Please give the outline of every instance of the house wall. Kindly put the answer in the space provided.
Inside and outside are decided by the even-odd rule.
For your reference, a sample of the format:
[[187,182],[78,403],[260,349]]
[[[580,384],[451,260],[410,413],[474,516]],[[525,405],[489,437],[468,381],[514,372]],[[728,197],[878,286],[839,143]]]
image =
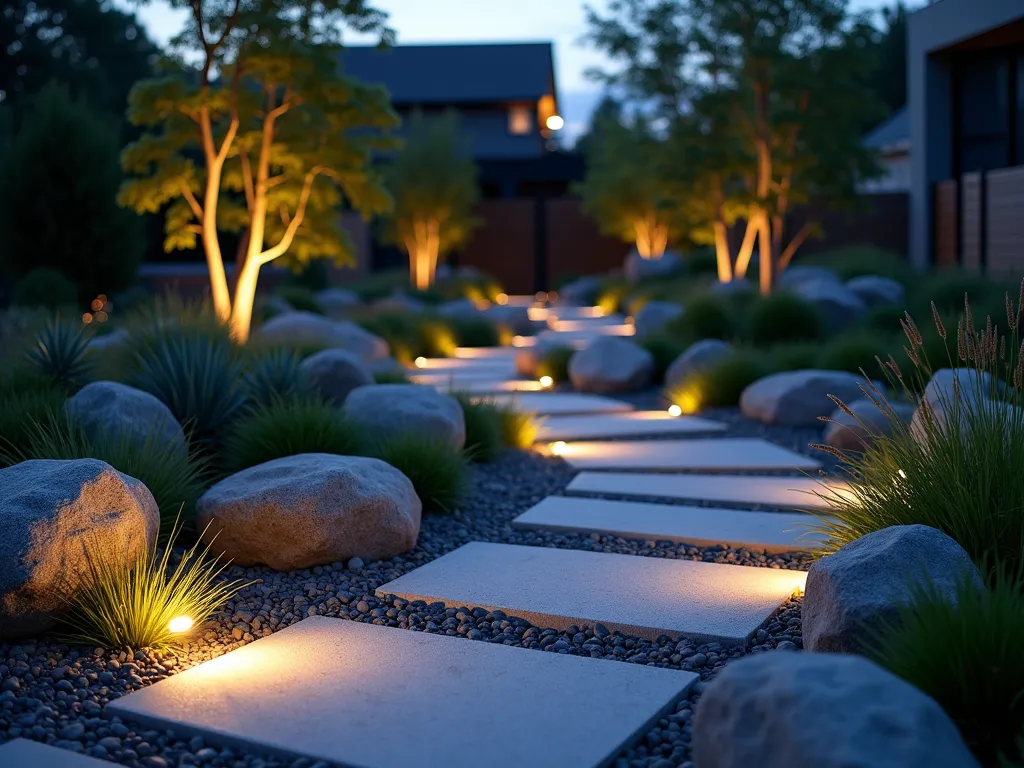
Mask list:
[[933,185],[952,176],[953,116],[953,89],[951,60],[942,50],[1024,17],[1024,4],[1019,0],[942,0],[912,13],[908,19],[908,84],[911,143],[914,158],[911,171],[910,258],[912,263],[923,268],[931,263],[933,229],[932,218]]
[[[538,157],[544,153],[544,143],[536,122],[536,104],[529,104],[533,121],[531,133],[523,135],[515,135],[509,132],[509,112],[512,105],[496,104],[495,105],[467,108],[454,108],[459,116],[459,127],[466,151],[477,160],[505,159],[512,160]],[[405,126],[415,109],[412,105],[402,105],[397,108]],[[396,135],[403,136],[405,131],[400,128]]]
[[878,193],[909,192],[911,185],[911,163],[909,151],[895,154],[885,155],[878,160],[884,172],[879,178],[862,182],[858,186],[858,192],[872,194]]

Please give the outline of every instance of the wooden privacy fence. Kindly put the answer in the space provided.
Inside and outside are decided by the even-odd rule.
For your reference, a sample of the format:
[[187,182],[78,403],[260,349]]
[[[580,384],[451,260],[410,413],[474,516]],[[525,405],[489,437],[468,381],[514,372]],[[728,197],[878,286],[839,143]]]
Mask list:
[[933,212],[932,251],[936,266],[959,266],[996,275],[1019,274],[1024,272],[1024,166],[1007,169],[966,173],[959,178],[936,183],[933,190]]

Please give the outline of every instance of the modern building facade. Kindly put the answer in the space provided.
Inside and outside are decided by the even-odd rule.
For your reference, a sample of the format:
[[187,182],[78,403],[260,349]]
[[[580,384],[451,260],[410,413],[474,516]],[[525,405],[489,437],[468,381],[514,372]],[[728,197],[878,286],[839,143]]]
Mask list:
[[995,273],[1024,271],[1024,107],[1024,0],[938,0],[908,16],[908,78],[911,161],[910,259],[917,266],[958,264]]
[[911,154],[909,120],[907,108],[903,107],[871,131],[864,139],[864,145],[876,151],[879,164],[884,172],[879,177],[861,182],[858,187],[859,192],[869,194],[908,193],[911,185]]

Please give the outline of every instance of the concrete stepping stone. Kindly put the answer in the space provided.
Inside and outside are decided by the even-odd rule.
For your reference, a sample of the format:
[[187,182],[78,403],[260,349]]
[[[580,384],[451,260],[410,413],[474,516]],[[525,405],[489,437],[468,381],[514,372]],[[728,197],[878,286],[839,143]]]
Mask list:
[[18,738],[0,745],[0,766],[12,768],[111,768],[113,763],[60,748],[25,739]]
[[465,358],[454,357],[450,358],[417,358],[416,368],[425,373],[481,372],[508,372],[513,375],[515,370],[514,358]]
[[[827,505],[813,493],[825,490],[817,479],[806,477],[778,477],[692,474],[670,474],[591,472],[582,472],[575,477],[566,488],[567,492],[614,494],[626,496],[643,496],[723,502],[782,508],[818,510],[826,509]],[[844,483],[835,480],[828,485],[840,493],[846,488]]]
[[819,462],[758,438],[715,438],[699,440],[661,440],[594,442],[571,442],[557,445],[552,451],[563,458],[573,467],[583,469],[630,469],[667,470],[750,471],[792,469],[811,470],[821,467]]
[[549,342],[580,347],[585,346],[595,339],[605,335],[622,336],[635,336],[635,326],[623,324],[621,325],[608,325],[586,330],[546,330],[537,334],[538,343]]
[[688,416],[674,417],[666,411],[635,411],[625,413],[551,417],[541,426],[538,435],[538,441],[583,440],[616,437],[641,436],[693,432],[722,431],[728,428],[725,424],[701,418]]
[[[461,392],[478,395],[517,392],[540,392],[544,390],[544,386],[537,380],[523,379],[509,379],[499,380],[482,378],[484,379],[449,379],[430,384],[440,392]],[[417,380],[416,383],[426,383]]]
[[521,410],[539,415],[550,416],[558,415],[624,412],[633,410],[633,406],[621,401],[601,396],[563,392],[538,392],[533,393],[497,395],[494,399],[498,402],[517,405]]
[[427,372],[411,373],[408,378],[415,383],[427,385],[446,383],[452,381],[458,382],[465,381],[499,381],[511,379],[518,375],[513,371],[489,370],[454,370],[447,372]]
[[758,552],[776,553],[813,550],[821,547],[821,537],[808,533],[807,525],[814,522],[813,518],[795,513],[762,512],[571,497],[552,496],[545,499],[515,519],[512,527],[563,532],[595,533],[631,539],[676,541],[701,546],[722,545],[733,547],[745,547]]
[[150,727],[200,735],[212,743],[225,743],[265,752],[364,768],[390,768],[411,765],[475,768],[485,763],[490,768],[593,768],[603,766],[642,735],[684,695],[697,676],[690,673],[526,649],[324,617],[311,617],[279,632],[110,703],[105,712]]
[[442,601],[450,607],[466,606],[500,610],[542,626],[565,630],[570,626],[601,622],[611,630],[653,639],[663,634],[688,636],[697,640],[733,644],[742,643],[792,595],[804,587],[806,572],[551,548],[472,542],[378,588],[377,596],[393,594],[411,600]]
[[500,360],[514,359],[516,353],[516,349],[512,347],[498,347],[458,347],[455,351],[455,358],[460,359],[489,360],[502,359]]

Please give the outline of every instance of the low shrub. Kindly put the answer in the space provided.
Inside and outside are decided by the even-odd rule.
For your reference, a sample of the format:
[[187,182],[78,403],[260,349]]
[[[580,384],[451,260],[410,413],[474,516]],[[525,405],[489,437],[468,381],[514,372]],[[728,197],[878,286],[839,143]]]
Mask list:
[[628,283],[616,281],[608,281],[600,289],[597,295],[595,303],[605,314],[611,314],[620,311],[623,302],[630,291],[630,287]]
[[25,449],[37,423],[44,423],[60,414],[66,399],[64,392],[45,385],[34,391],[0,391],[0,467],[9,466],[22,460],[20,456]]
[[739,327],[737,312],[732,308],[729,302],[722,297],[704,294],[696,297],[686,304],[684,314],[666,324],[664,330],[667,335],[675,339],[681,344],[687,344],[706,339],[732,340],[738,335]]
[[867,656],[934,699],[949,715],[979,762],[986,766],[1019,766],[1024,760],[1024,654],[1020,653],[1020,639],[1024,633],[1024,581],[1019,573],[995,567],[992,582],[985,591],[968,582],[960,585],[955,602],[929,586],[917,588],[912,604],[901,607],[896,615],[871,630],[872,641],[867,648]]
[[864,331],[843,333],[831,339],[823,345],[818,366],[825,369],[844,371],[855,373],[864,373],[876,381],[884,377],[884,373],[877,360],[886,358],[890,342],[888,336]]
[[653,382],[663,382],[668,367],[686,350],[688,345],[680,342],[663,332],[652,334],[636,339],[637,343],[651,354],[654,359],[654,371],[652,377]]
[[55,385],[73,389],[85,383],[92,371],[92,362],[87,353],[87,341],[81,324],[64,322],[57,318],[50,318],[36,339],[35,345],[28,351],[28,358],[35,370]]
[[822,346],[813,342],[792,342],[773,346],[769,351],[772,368],[780,372],[819,368],[821,364]]
[[78,299],[78,289],[75,283],[58,270],[46,267],[41,267],[32,270],[17,282],[11,295],[11,304],[28,307],[42,307],[53,310],[66,306],[74,307]]
[[789,342],[812,341],[819,338],[822,333],[821,319],[815,307],[797,296],[786,292],[779,292],[756,299],[748,317],[748,337],[755,346],[767,346]]
[[202,445],[215,445],[244,406],[246,397],[237,350],[221,337],[172,326],[154,329],[137,343],[128,383],[153,395],[164,403],[195,441]]
[[[161,553],[157,545],[147,549],[136,562],[106,553],[89,558],[92,568],[92,584],[83,590],[76,591],[69,604],[62,637],[66,642],[116,649],[176,649],[182,647],[190,631],[199,628],[214,612],[246,586],[243,582],[222,578],[228,564],[210,555],[209,547],[197,544],[176,556],[174,546],[179,530],[173,529],[168,543]],[[87,541],[86,546],[98,546]]]
[[407,384],[411,382],[405,374],[393,371],[381,371],[373,374],[374,380],[376,384]]
[[421,318],[416,327],[419,345],[416,349],[416,356],[435,357],[453,357],[458,344],[455,334],[449,321],[438,318]]
[[714,248],[710,247],[698,247],[683,255],[683,267],[686,273],[691,276],[700,275],[715,275],[717,278],[717,258]]
[[571,347],[558,347],[541,356],[537,366],[537,379],[549,376],[555,384],[564,383],[569,381],[568,365],[570,360],[577,350]]
[[465,452],[472,461],[487,462],[494,460],[502,448],[502,427],[498,406],[495,401],[488,399],[480,399],[475,402],[469,394],[455,391],[452,396],[461,404],[464,416],[466,432]]
[[277,399],[291,400],[309,394],[307,385],[301,369],[302,358],[295,351],[279,346],[256,356],[250,363],[244,375],[242,386],[246,400],[250,405],[267,406]]
[[33,459],[70,460],[92,458],[104,461],[118,471],[142,482],[152,494],[160,511],[161,531],[165,537],[179,520],[188,534],[194,534],[195,504],[204,491],[209,475],[205,462],[192,457],[173,444],[164,441],[154,432],[143,443],[125,433],[88,435],[82,428],[56,411],[48,411],[44,416],[28,425],[22,441],[3,453],[5,462],[11,464]]
[[907,262],[906,258],[900,254],[871,246],[851,246],[815,255],[800,261],[800,265],[813,265],[826,267],[834,271],[843,281],[866,275],[876,275],[891,278],[907,285],[914,277],[914,271]]
[[728,357],[693,374],[684,381],[666,391],[665,395],[673,405],[679,406],[683,413],[690,414],[709,407],[736,406],[744,389],[755,381],[772,373],[773,369],[761,351],[739,349]]
[[447,322],[458,346],[471,347],[492,347],[499,346],[501,342],[501,336],[497,325],[484,317],[456,317],[448,318]]
[[[947,394],[927,408],[913,430],[889,410],[890,422],[887,434],[873,434],[866,451],[847,455],[836,452],[849,476],[849,493],[822,495],[828,504],[816,529],[824,536],[824,554],[869,533],[893,525],[924,524],[942,531],[959,542],[977,564],[1000,562],[1013,569],[1024,568],[1024,515],[1017,513],[1024,508],[1024,411],[1024,363],[1016,327],[1003,337],[989,325],[981,332],[965,321],[956,333],[954,357],[962,367],[958,380],[958,395]],[[913,363],[887,367],[891,386],[912,403],[921,404],[910,383],[930,380],[933,368],[919,356],[923,337],[913,321],[908,322],[906,337]],[[1004,403],[990,400],[991,388],[982,374],[1007,381]],[[884,407],[887,403],[878,392],[874,394]]]
[[923,314],[929,311],[930,304],[934,304],[941,314],[963,312],[965,294],[970,296],[975,307],[992,305],[993,297],[997,303],[997,308],[1002,305],[1003,293],[993,282],[980,272],[955,268],[947,268],[926,275],[912,290],[910,312]]
[[367,445],[362,428],[348,420],[337,408],[318,399],[308,397],[288,400],[276,398],[267,403],[246,410],[234,424],[224,444],[224,464],[231,471],[237,471],[283,457],[307,453],[322,453],[342,455],[363,455]]
[[452,447],[449,442],[412,433],[405,433],[388,438],[377,444],[368,454],[384,461],[402,472],[411,482],[426,512],[450,512],[460,503],[468,487],[468,460],[463,452]]
[[500,425],[501,439],[504,446],[520,450],[529,450],[536,440],[540,424],[535,414],[520,410],[516,404],[498,404],[497,409]]
[[905,308],[900,305],[881,305],[872,308],[856,326],[869,331],[877,331],[894,335],[900,333],[900,323],[904,317]]
[[296,310],[309,312],[317,314],[324,314],[323,309],[312,290],[301,285],[293,284],[284,284],[277,287],[274,291],[275,295],[284,300]]

